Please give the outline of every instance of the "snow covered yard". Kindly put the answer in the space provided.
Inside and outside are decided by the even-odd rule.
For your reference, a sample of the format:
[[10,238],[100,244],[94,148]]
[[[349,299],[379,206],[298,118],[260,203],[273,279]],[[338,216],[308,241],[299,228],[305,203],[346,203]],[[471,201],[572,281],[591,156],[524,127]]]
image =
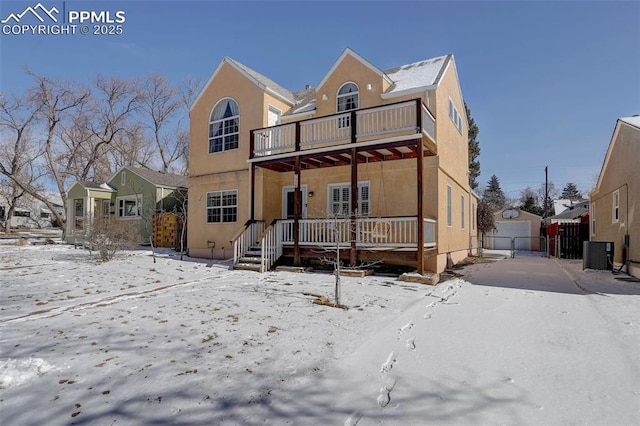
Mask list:
[[582,272],[578,263],[525,257],[469,266],[462,271],[465,276],[430,287],[385,277],[343,278],[342,299],[349,311],[312,304],[305,292],[333,295],[333,278],[325,274],[257,273],[229,270],[228,264],[194,260],[180,261],[166,250],[154,265],[148,251],[122,251],[113,262],[101,263],[85,251],[66,246],[1,246],[0,251],[0,423],[6,425],[127,424],[229,425],[236,424],[392,424],[602,424],[623,425],[640,423],[640,285],[597,271]]

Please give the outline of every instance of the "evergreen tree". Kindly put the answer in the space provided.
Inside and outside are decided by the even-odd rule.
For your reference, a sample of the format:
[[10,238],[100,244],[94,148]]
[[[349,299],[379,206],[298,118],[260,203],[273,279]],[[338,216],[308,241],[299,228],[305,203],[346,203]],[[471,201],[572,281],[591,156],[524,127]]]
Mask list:
[[528,186],[526,189],[522,191],[520,198],[520,208],[521,210],[541,216],[543,213],[541,206],[539,204],[539,199],[536,193]]
[[506,197],[503,191],[500,186],[499,180],[496,175],[492,175],[488,183],[488,185],[483,194],[483,200],[488,206],[491,211],[495,212],[506,206]]
[[582,199],[582,196],[578,190],[575,184],[571,182],[568,182],[565,186],[562,191],[561,198],[564,199],[574,200],[578,200]]
[[465,110],[468,120],[468,141],[469,163],[469,183],[472,189],[477,189],[478,185],[477,179],[480,174],[480,163],[477,159],[480,154],[479,142],[477,140],[479,129],[474,120],[466,103],[464,103]]

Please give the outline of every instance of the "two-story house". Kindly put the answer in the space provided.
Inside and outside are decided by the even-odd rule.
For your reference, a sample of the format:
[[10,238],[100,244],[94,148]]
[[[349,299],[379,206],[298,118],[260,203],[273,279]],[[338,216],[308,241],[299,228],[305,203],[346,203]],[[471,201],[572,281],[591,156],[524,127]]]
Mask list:
[[460,261],[470,253],[470,242],[477,234],[475,221],[477,200],[468,183],[467,119],[453,55],[441,56],[382,71],[350,49],[346,49],[317,85],[294,93],[229,57],[223,59],[190,108],[191,140],[189,170],[189,195],[188,238],[190,255],[198,257],[233,258],[236,265],[248,262],[249,252],[259,259],[257,269],[266,270],[283,257],[297,265],[326,255],[323,251],[339,245],[347,263],[356,264],[364,259],[416,266],[417,271],[441,272],[448,263]]

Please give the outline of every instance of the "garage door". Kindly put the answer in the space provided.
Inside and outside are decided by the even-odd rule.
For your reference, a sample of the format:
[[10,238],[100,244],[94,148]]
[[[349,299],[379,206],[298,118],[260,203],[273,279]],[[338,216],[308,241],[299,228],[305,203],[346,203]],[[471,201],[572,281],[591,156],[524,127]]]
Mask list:
[[[517,238],[515,241],[515,250],[531,250],[531,240],[529,237],[531,236],[530,229],[530,221],[495,221],[496,230],[494,234],[497,237],[507,237],[511,238],[516,237],[526,237],[528,238]],[[507,250],[511,248],[510,246],[511,242],[509,238],[494,238],[494,249]]]

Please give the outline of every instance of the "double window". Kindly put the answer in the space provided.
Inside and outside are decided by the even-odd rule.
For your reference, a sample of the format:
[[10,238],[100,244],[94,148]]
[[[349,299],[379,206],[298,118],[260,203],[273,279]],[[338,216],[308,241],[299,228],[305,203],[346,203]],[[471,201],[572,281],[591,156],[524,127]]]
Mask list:
[[142,204],[142,195],[134,195],[132,196],[119,197],[117,200],[117,205],[118,217],[123,218],[132,218],[141,216]]
[[[344,112],[358,109],[359,105],[359,91],[358,86],[354,83],[345,83],[339,90],[337,96],[337,112]],[[338,128],[350,127],[350,116],[338,118]]]
[[[348,183],[341,183],[337,184],[328,184],[328,212],[331,216],[344,217],[351,215],[351,185]],[[370,213],[370,191],[369,182],[358,182],[358,216],[368,216]]]
[[227,98],[220,101],[214,108],[210,116],[209,129],[209,153],[220,152],[239,148],[239,109],[237,104],[233,99]]
[[207,223],[222,223],[237,222],[238,204],[238,194],[237,190],[228,190],[226,191],[215,191],[207,193],[207,198],[206,217]]

